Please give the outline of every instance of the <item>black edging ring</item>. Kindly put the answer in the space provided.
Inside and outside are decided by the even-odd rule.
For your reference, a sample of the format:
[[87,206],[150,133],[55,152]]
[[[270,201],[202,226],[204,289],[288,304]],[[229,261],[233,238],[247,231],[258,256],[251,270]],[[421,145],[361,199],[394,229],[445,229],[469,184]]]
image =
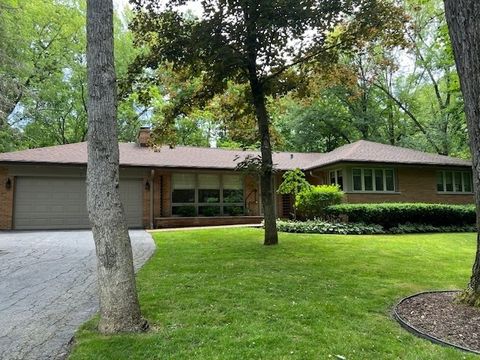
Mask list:
[[439,293],[457,293],[461,291],[457,290],[438,290],[436,291],[429,291],[421,292],[411,295],[400,300],[395,306],[393,310],[393,316],[396,321],[405,329],[411,333],[419,337],[430,341],[433,343],[448,347],[450,347],[467,352],[475,354],[480,355],[480,351],[478,351],[448,342],[440,339],[434,336],[432,336],[418,329],[407,322],[401,318],[401,317],[397,312],[397,308],[405,301],[412,298],[422,295],[426,294]]

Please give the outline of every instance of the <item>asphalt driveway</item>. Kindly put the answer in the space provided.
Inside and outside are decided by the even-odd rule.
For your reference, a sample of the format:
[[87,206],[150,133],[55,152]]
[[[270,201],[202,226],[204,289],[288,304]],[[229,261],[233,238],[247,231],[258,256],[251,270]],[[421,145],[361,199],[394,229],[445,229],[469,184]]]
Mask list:
[[[93,239],[90,231],[39,231],[35,232],[0,232],[0,359],[6,360],[17,359],[60,359],[65,356],[68,343],[77,327],[92,316],[98,310],[98,301],[96,293],[96,263]],[[155,246],[151,236],[143,230],[130,231],[136,268],[138,269],[153,253]]]

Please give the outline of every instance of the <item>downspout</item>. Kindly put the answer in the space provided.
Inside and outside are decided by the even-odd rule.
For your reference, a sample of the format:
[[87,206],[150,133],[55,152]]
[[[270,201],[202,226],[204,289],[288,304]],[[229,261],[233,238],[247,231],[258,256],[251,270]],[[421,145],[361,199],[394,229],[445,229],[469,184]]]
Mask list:
[[150,201],[149,203],[150,207],[150,229],[154,229],[154,184],[154,173],[155,173],[154,169],[151,169],[150,180],[151,187],[150,196]]

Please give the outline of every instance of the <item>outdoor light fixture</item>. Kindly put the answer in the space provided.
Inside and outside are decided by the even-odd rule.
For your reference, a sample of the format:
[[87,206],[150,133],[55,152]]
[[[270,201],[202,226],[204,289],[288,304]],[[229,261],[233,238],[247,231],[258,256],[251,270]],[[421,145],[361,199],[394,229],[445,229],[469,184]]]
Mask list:
[[145,184],[145,189],[146,191],[150,191],[150,184],[148,180],[147,180]]
[[12,183],[10,178],[7,178],[6,182],[5,183],[5,187],[7,190],[11,189]]

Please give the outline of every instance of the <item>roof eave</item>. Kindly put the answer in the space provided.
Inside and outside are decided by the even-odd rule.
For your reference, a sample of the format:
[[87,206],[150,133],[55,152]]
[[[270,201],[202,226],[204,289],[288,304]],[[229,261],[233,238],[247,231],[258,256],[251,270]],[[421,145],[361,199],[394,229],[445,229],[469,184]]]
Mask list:
[[341,160],[336,160],[324,163],[325,164],[311,166],[306,168],[305,171],[320,169],[329,166],[335,165],[341,163],[350,163],[359,164],[364,163],[368,164],[389,165],[418,166],[441,167],[463,167],[463,168],[472,166],[472,164],[443,164],[428,162],[392,162],[380,161],[366,160],[344,159],[339,159]]

